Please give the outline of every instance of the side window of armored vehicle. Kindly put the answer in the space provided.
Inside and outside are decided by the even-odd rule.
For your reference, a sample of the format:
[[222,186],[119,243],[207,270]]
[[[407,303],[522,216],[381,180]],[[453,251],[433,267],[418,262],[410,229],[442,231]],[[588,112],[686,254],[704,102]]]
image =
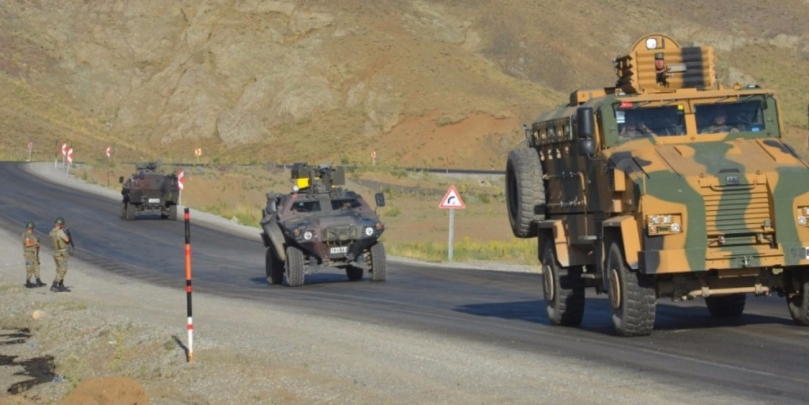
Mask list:
[[[640,137],[670,136],[685,135],[684,112],[682,106],[674,106],[635,108],[630,103],[626,103],[626,108],[619,108],[615,110],[615,116],[619,129],[619,133],[620,139],[625,140]],[[624,103],[620,106],[623,107]]]
[[698,132],[702,134],[733,132],[762,132],[765,128],[765,121],[763,118],[763,112],[762,103],[759,99],[734,103],[710,104],[696,105],[695,113],[697,122]]
[[361,203],[355,198],[344,198],[340,199],[335,199],[331,200],[331,204],[332,210],[337,211],[349,211],[361,207]]
[[292,204],[291,209],[292,211],[304,213],[313,212],[317,212],[321,211],[321,206],[319,201],[313,200],[306,200],[302,201],[297,201]]

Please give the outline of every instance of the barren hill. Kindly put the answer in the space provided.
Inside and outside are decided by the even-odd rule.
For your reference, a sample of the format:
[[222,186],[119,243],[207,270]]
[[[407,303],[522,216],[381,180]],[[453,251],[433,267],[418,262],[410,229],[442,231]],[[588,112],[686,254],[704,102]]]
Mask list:
[[404,1],[325,0],[47,1],[15,0],[0,4],[0,158],[24,158],[27,142],[34,142],[34,159],[50,159],[61,142],[72,142],[78,160],[100,160],[105,146],[112,145],[117,157],[191,161],[194,148],[203,147],[203,161],[229,162],[300,161],[368,162],[374,150],[379,164],[502,168],[506,152],[521,139],[519,125],[546,109],[564,103],[572,89],[613,85],[612,57],[628,50],[643,33],[663,31],[685,44],[710,45],[717,49],[720,82],[755,82],[779,92],[787,125],[805,126],[809,84],[809,0],[784,0],[768,3],[751,0],[617,1],[418,0]]

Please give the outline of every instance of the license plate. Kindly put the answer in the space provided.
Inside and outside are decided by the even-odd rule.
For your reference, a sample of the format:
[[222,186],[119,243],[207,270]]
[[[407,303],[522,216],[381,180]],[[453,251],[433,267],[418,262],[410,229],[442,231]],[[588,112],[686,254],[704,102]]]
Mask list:
[[150,203],[160,203],[160,199],[158,198],[149,198],[148,201]]
[[333,254],[346,253],[347,251],[347,247],[333,247],[331,248],[330,249],[330,253]]

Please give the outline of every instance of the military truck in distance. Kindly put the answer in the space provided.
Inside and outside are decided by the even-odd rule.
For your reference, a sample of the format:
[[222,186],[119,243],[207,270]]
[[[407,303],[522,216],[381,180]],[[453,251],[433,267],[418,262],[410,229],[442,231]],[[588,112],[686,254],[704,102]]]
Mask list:
[[[291,168],[291,177],[294,183],[290,194],[267,193],[267,205],[262,213],[263,217],[260,222],[263,231],[261,235],[266,251],[265,268],[267,280],[270,284],[281,284],[285,273],[288,287],[303,286],[305,270],[314,265],[344,268],[348,279],[352,281],[360,280],[366,270],[370,273],[371,281],[382,282],[386,277],[386,261],[384,245],[378,241],[385,229],[376,213],[359,194],[341,187],[345,184],[344,167],[316,166],[298,163]],[[378,192],[375,196],[376,206],[385,206],[384,194]]]
[[586,287],[608,295],[615,329],[622,336],[647,335],[654,330],[656,299],[689,300],[702,296],[712,316],[737,316],[743,313],[748,293],[757,296],[775,293],[786,298],[787,308],[796,325],[809,326],[809,167],[782,138],[783,126],[774,94],[755,85],[724,87],[715,82],[713,50],[709,47],[683,47],[666,35],[654,34],[640,38],[629,54],[614,59],[618,78],[615,87],[572,92],[568,106],[542,114],[529,126],[524,126],[527,145],[510,151],[506,167],[506,200],[511,229],[517,238],[538,238],[538,253],[543,269],[545,305],[551,324],[575,326],[582,322]]
[[163,219],[177,220],[177,205],[179,198],[179,188],[177,175],[173,173],[164,173],[159,162],[136,163],[136,171],[126,181],[122,175],[118,180],[122,185],[122,198],[121,217],[129,221],[135,220],[137,214],[150,212],[159,213]]

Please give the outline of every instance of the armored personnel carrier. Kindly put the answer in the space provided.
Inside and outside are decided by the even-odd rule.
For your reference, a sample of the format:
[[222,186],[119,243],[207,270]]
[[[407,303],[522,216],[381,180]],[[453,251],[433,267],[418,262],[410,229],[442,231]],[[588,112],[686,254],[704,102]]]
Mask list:
[[[345,184],[344,167],[319,166],[315,167],[299,163],[292,166],[291,175],[293,183],[291,194],[267,193],[267,206],[263,211],[261,236],[266,250],[265,266],[267,281],[272,284],[281,284],[285,274],[288,286],[295,287],[304,285],[304,272],[313,266],[330,266],[344,269],[349,280],[353,281],[362,279],[364,272],[369,271],[371,281],[382,282],[386,277],[386,261],[384,245],[378,241],[385,229],[376,213],[359,194],[341,187]],[[385,206],[384,195],[378,192],[375,196],[376,206]]]
[[747,297],[776,294],[785,297],[789,313],[797,325],[809,326],[809,167],[782,138],[783,130],[778,103],[772,92],[753,84],[724,87],[715,80],[713,48],[707,47],[682,47],[669,36],[654,34],[641,38],[629,53],[614,60],[618,80],[614,87],[572,92],[568,106],[541,114],[530,126],[524,126],[527,145],[510,151],[506,167],[506,191],[509,222],[516,238],[538,238],[538,255],[542,264],[547,315],[553,325],[579,325],[583,318],[586,287],[608,295],[615,331],[622,336],[647,335],[653,331],[657,299],[686,300],[703,298],[711,316],[737,316],[743,313]]
[[167,174],[163,172],[160,164],[156,162],[138,163],[135,172],[126,181],[123,176],[118,179],[122,186],[122,198],[121,217],[129,221],[135,220],[138,213],[159,213],[162,219],[177,220],[177,205],[179,197],[178,177],[172,173]]

